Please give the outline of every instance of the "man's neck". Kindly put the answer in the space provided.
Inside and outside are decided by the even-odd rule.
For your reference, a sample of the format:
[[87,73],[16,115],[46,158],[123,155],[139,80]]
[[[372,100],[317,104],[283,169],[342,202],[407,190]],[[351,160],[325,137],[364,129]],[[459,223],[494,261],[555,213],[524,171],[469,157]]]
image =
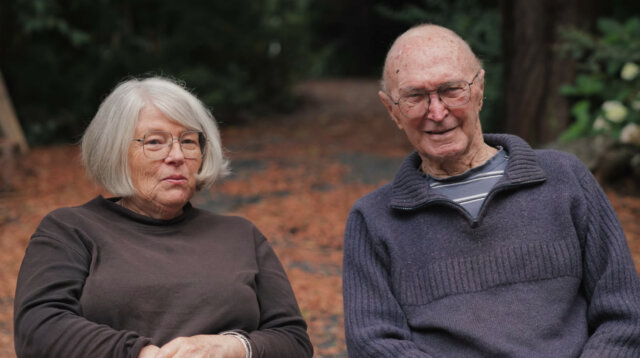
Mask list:
[[439,161],[427,160],[423,159],[421,166],[421,170],[426,174],[438,178],[445,178],[461,174],[471,169],[479,166],[483,164],[497,153],[497,149],[486,144],[483,144],[480,149],[467,155],[464,155],[460,158],[447,158],[447,160]]

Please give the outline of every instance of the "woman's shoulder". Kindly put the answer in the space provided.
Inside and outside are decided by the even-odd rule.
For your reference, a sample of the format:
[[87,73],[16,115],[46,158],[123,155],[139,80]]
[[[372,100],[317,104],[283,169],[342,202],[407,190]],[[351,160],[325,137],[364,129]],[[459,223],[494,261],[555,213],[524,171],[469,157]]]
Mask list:
[[197,217],[201,220],[207,220],[213,222],[220,222],[228,224],[240,225],[249,226],[253,226],[253,223],[249,219],[239,215],[234,214],[230,214],[218,213],[203,209],[195,207],[193,207]]
[[43,221],[50,221],[48,220],[66,222],[70,220],[74,221],[81,220],[88,216],[99,215],[98,210],[101,200],[107,200],[101,197],[97,197],[85,203],[77,205],[72,205],[61,207],[54,209],[44,216]]
[[195,207],[192,209],[195,213],[195,220],[199,225],[203,225],[209,229],[213,229],[217,228],[227,230],[233,229],[234,231],[238,230],[245,231],[258,231],[256,226],[249,218],[234,214],[227,214],[217,213]]

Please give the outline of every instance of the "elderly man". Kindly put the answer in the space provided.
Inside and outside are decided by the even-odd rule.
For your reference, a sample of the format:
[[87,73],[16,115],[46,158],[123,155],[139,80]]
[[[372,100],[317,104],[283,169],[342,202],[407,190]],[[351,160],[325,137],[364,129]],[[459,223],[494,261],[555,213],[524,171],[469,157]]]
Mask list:
[[519,137],[508,135],[482,135],[479,113],[482,107],[485,71],[467,44],[452,31],[435,25],[422,25],[409,30],[396,40],[387,56],[379,96],[399,129],[403,130],[416,151],[405,159],[393,181],[359,200],[351,210],[345,230],[344,261],[344,294],[346,337],[350,357],[527,357],[640,357],[640,283],[621,226],[606,197],[588,170],[574,157],[558,151],[534,150]]

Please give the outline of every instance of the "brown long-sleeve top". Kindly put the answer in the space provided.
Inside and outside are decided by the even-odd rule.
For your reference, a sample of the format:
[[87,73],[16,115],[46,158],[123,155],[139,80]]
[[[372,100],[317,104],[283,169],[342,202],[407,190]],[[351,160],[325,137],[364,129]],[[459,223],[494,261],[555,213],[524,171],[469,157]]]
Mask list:
[[141,348],[149,344],[162,345],[176,337],[218,333],[232,329],[246,335],[252,345],[254,357],[297,358],[312,356],[312,347],[294,295],[283,268],[264,236],[247,220],[237,217],[218,215],[194,208],[187,204],[182,215],[171,220],[157,220],[134,213],[115,204],[115,200],[98,197],[82,206],[55,210],[45,217],[31,238],[19,273],[15,299],[15,346],[18,357],[137,357]]

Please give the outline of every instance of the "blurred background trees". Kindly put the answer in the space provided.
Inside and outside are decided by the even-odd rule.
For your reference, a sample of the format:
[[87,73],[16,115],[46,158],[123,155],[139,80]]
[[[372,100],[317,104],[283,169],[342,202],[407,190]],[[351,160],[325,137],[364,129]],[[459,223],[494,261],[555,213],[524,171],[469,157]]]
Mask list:
[[[623,124],[639,124],[640,118],[633,106],[639,79],[622,80],[623,90],[609,84],[620,81],[622,68],[639,64],[638,50],[624,51],[638,41],[637,32],[640,4],[618,0],[602,3],[593,0],[541,1],[513,0],[403,0],[244,0],[226,1],[192,0],[185,2],[161,0],[6,0],[0,3],[0,66],[17,113],[29,141],[34,145],[76,141],[103,97],[120,81],[131,76],[162,75],[182,80],[208,105],[223,124],[239,123],[269,112],[290,110],[297,104],[290,90],[296,82],[311,78],[336,77],[378,77],[388,48],[395,37],[413,24],[429,22],[450,27],[466,39],[482,60],[487,71],[486,96],[482,117],[486,132],[505,131],[520,135],[535,144],[550,142],[570,127],[566,139],[604,132],[593,128],[598,117],[611,128],[607,133],[620,140]],[[624,121],[616,122],[605,117],[602,102],[617,101],[627,110]]]
[[309,57],[308,2],[296,0],[243,0],[225,1],[191,0],[185,3],[165,0],[10,0],[0,2],[0,65],[17,111],[30,142],[41,143],[75,140],[93,116],[101,100],[117,83],[130,76],[163,75],[184,81],[218,116],[222,122],[230,122],[250,115],[251,111],[278,110],[292,106],[289,90],[295,74],[303,73]]

